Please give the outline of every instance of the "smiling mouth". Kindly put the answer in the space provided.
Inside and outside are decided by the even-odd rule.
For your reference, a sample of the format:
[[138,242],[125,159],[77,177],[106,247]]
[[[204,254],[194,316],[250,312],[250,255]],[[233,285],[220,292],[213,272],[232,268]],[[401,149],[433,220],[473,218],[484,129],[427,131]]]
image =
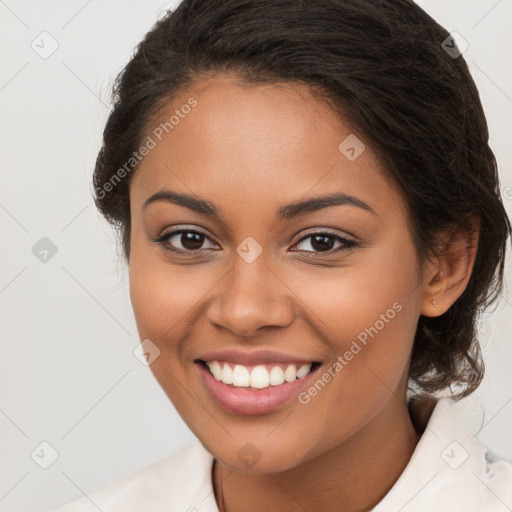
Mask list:
[[216,380],[236,388],[243,388],[255,390],[265,389],[279,386],[283,384],[293,382],[304,377],[317,368],[321,363],[313,361],[309,363],[300,364],[284,363],[272,363],[253,365],[245,365],[224,361],[213,360],[209,361],[197,360],[195,361],[206,367]]

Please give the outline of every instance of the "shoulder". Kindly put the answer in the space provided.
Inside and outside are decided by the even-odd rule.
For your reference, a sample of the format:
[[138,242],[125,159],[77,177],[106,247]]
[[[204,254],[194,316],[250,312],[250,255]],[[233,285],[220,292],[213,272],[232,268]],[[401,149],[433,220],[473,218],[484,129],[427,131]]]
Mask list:
[[[430,416],[426,420],[421,438],[408,464],[399,479],[380,503],[374,508],[372,512],[386,512],[393,510],[424,512],[434,510],[456,512],[510,512],[512,508],[512,461],[501,457],[473,436],[455,412],[452,400],[444,398],[437,401]],[[418,417],[422,415],[420,410]]]
[[211,471],[213,458],[197,439],[193,442],[170,456],[93,492],[49,512],[85,512],[102,510],[102,512],[133,512],[138,511],[153,512],[165,510],[175,510],[205,512],[217,512],[211,484]]

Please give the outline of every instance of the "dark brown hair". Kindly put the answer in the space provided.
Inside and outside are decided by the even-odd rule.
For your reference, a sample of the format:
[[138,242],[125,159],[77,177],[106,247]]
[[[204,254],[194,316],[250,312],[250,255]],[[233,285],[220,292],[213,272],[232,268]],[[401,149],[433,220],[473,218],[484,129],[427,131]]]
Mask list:
[[107,122],[94,173],[95,201],[99,210],[120,232],[125,259],[130,259],[130,220],[129,181],[137,167],[127,168],[126,163],[139,148],[152,121],[165,103],[206,74],[231,73],[245,84],[294,82],[307,85],[347,118],[376,153],[406,201],[415,246],[422,259],[437,254],[437,234],[453,226],[470,230],[469,217],[480,219],[480,238],[474,268],[466,289],[448,311],[439,317],[419,317],[410,367],[410,389],[431,394],[449,387],[455,399],[471,394],[482,381],[484,368],[476,331],[479,314],[499,297],[502,289],[505,254],[511,225],[501,200],[495,156],[488,144],[488,127],[476,86],[449,33],[411,0],[185,0],[156,23],[137,47],[133,57],[116,79],[113,89],[114,105]]

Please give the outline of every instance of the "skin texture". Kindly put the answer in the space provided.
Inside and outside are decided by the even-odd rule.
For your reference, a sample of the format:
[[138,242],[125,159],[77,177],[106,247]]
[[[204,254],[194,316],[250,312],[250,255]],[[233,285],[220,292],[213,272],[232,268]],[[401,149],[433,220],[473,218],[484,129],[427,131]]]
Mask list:
[[[457,231],[448,239],[450,251],[443,258],[421,263],[414,248],[404,203],[396,186],[388,181],[370,146],[354,161],[349,161],[337,147],[353,131],[322,101],[302,85],[238,87],[229,75],[218,75],[198,82],[167,104],[160,117],[165,121],[192,96],[198,103],[142,161],[130,184],[131,219],[130,292],[140,338],[153,340],[162,353],[149,367],[188,426],[217,460],[216,471],[223,481],[222,490],[226,511],[368,510],[382,499],[404,469],[418,441],[406,405],[408,369],[415,330],[420,315],[438,316],[449,308],[465,288],[473,266],[476,245]],[[205,351],[235,348],[244,350],[271,349],[321,362],[327,370],[360,333],[374,324],[397,302],[402,308],[306,406],[296,401],[272,413],[259,416],[244,416],[228,413],[217,406],[204,387],[194,360]],[[274,213],[282,204],[339,191],[355,196],[371,206],[375,213],[350,205],[330,207],[279,222]],[[142,208],[145,199],[164,188],[208,199],[222,210],[224,223],[163,200]],[[176,254],[150,239],[184,226],[206,234],[189,256]],[[334,239],[331,251],[322,252],[305,236],[327,230],[358,242],[351,250],[336,250],[344,245]],[[264,251],[249,265],[235,250],[250,235]],[[250,441],[262,456],[253,467],[246,467],[236,453]],[[179,234],[166,243],[186,251]]]

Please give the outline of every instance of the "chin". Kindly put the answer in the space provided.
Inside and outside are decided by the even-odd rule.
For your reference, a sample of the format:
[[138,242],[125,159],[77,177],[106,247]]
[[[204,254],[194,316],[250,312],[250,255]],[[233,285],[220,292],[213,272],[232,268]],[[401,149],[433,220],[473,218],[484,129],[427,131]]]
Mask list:
[[310,458],[309,452],[300,439],[288,436],[277,436],[273,439],[269,438],[266,430],[258,440],[250,437],[240,436],[233,438],[226,437],[221,440],[216,439],[212,441],[199,437],[204,447],[218,460],[232,471],[245,474],[255,474],[276,473],[289,470],[298,466]]

